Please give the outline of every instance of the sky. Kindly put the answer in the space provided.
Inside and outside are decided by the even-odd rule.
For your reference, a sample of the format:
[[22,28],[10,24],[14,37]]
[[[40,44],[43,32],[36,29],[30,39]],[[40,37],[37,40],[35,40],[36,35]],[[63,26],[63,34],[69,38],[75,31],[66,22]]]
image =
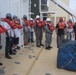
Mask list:
[[70,8],[74,10],[76,9],[76,0],[70,0]]

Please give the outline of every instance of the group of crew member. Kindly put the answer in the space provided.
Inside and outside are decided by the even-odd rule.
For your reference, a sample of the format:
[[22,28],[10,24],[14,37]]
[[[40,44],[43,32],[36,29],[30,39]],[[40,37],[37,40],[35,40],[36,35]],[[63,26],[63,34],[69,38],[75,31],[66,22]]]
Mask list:
[[[74,36],[73,36],[75,32],[76,34],[76,25],[74,25],[74,22],[73,24],[72,19],[68,19],[70,20],[67,22],[64,21],[63,17],[61,17],[60,16],[59,21],[56,26],[56,30],[57,38],[57,48],[61,48],[60,47],[61,42],[65,39],[73,40],[72,39],[74,40]],[[66,34],[66,38],[65,37]],[[76,39],[76,36],[75,37]]]
[[[19,37],[21,36],[21,30],[23,30],[23,39],[24,45],[28,45],[29,42],[34,42],[34,34],[35,32],[36,42],[36,47],[46,46],[45,47],[46,50],[50,50],[52,48],[51,44],[52,40],[52,35],[54,30],[56,29],[57,39],[57,48],[59,48],[60,44],[61,41],[65,39],[64,37],[65,33],[66,30],[67,34],[67,39],[71,39],[72,37],[72,33],[75,32],[75,40],[76,38],[76,24],[75,22],[75,26],[71,19],[67,22],[66,23],[63,19],[63,17],[61,17],[60,16],[59,21],[56,26],[56,27],[54,26],[50,18],[47,17],[45,21],[43,21],[41,20],[39,15],[37,15],[35,19],[31,18],[28,20],[26,15],[23,15],[22,20],[22,24],[19,19],[16,15],[13,15],[13,16],[9,13],[7,13],[6,16],[6,18],[2,18],[0,19],[3,23],[3,25],[0,25],[0,34],[3,33],[7,34],[6,35],[5,38],[6,36],[6,40],[5,53],[5,57],[9,59],[12,59],[10,55],[15,55],[17,51],[17,49],[20,49],[19,45],[18,47],[19,43],[19,39],[20,41]],[[44,46],[42,42],[43,38],[43,32],[45,32],[45,44]],[[4,31],[1,31],[2,30]]]
[[55,28],[53,25],[53,24],[50,19],[51,18],[47,18],[45,21],[41,21],[40,18],[40,16],[38,15],[37,14],[34,27],[36,38],[36,46],[39,47],[44,46],[42,43],[43,35],[43,31],[45,31],[45,49],[47,50],[49,50],[53,47],[50,46],[52,41],[52,35]]
[[12,18],[12,15],[9,13],[7,13],[6,16],[6,18],[2,18],[1,20],[3,23],[3,25],[1,25],[7,29],[6,33],[5,31],[6,36],[5,34],[6,40],[5,53],[5,57],[9,59],[13,59],[9,56],[11,55],[15,55],[17,51],[16,49],[20,47],[17,46],[19,42],[20,30],[22,28],[23,28],[20,24],[18,20],[18,17],[14,15]]
[[[34,22],[32,18],[29,19],[31,20],[27,20],[27,16],[25,15],[23,15],[22,20],[22,25],[19,18],[15,15],[12,16],[10,13],[7,13],[5,18],[1,18],[0,20],[0,22],[1,20],[3,25],[0,25],[0,35],[3,33],[5,33],[6,40],[5,49],[5,58],[11,59],[13,58],[9,55],[16,55],[17,50],[21,48],[17,45],[19,45],[19,40],[22,40],[18,38],[21,36],[21,30],[23,30],[24,40],[24,45],[28,44],[29,41],[34,42],[33,36],[34,34],[33,35],[34,29]],[[1,66],[3,64],[1,63],[0,63]],[[1,45],[1,42],[0,44]],[[0,47],[1,49],[1,46]]]

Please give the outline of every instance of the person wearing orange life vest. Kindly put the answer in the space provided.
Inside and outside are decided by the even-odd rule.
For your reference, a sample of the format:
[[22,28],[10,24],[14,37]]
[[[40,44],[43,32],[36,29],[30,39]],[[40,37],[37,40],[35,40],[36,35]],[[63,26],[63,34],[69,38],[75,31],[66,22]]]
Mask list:
[[32,42],[34,42],[34,36],[33,38],[34,34],[34,22],[33,18],[30,18],[29,22],[29,26],[30,34],[29,40]]
[[31,31],[30,33],[31,28],[30,25],[31,21],[29,20],[27,21],[29,22],[28,29],[28,43],[31,42]]
[[[0,27],[0,49],[2,49],[1,40],[1,34],[7,31],[6,27],[5,29],[1,24]],[[4,64],[0,62],[0,66],[2,66]],[[0,20],[1,20],[1,19],[0,18]]]
[[[3,25],[7,29],[7,32],[6,32],[6,46],[5,46],[5,56],[6,58],[11,59],[10,54],[15,55],[16,53],[15,53],[12,51],[12,48],[14,43],[14,39],[13,38],[14,37],[14,32],[12,28],[11,25],[8,24],[14,24],[12,23],[12,15],[9,13],[6,14],[6,18],[8,20],[8,22],[5,21]],[[8,22],[9,22],[9,23]]]
[[45,39],[46,37],[45,43],[45,47],[46,45],[45,49],[49,50],[53,47],[50,46],[52,41],[52,35],[54,28],[54,27],[49,17],[48,19],[47,17],[46,22],[46,23],[44,27],[45,33]]
[[66,27],[66,25],[64,21],[63,22],[63,17],[61,17],[60,16],[59,21],[56,26],[56,30],[57,38],[57,48],[61,47],[60,46],[60,43],[63,39],[64,41],[64,35],[65,35],[64,31]]
[[74,25],[71,19],[68,19],[70,20],[66,23],[67,29],[67,39],[71,39],[70,40],[72,39],[73,27]]
[[[14,30],[14,42],[13,51],[16,52],[18,52],[15,50],[21,47],[18,46],[19,42],[20,32],[20,30],[22,27],[18,21],[18,17],[15,15],[13,15],[13,23],[15,24],[16,28]],[[21,27],[21,28],[20,29],[20,27]]]
[[34,27],[36,38],[36,47],[45,46],[42,44],[42,40],[43,28],[42,21],[40,20],[40,16],[38,15],[36,15],[35,24],[34,22]]
[[23,15],[23,20],[22,18],[23,22],[22,23],[23,27],[24,39],[24,45],[28,44],[28,36],[29,30],[28,25],[29,27],[29,21],[27,20],[27,16],[25,15]]

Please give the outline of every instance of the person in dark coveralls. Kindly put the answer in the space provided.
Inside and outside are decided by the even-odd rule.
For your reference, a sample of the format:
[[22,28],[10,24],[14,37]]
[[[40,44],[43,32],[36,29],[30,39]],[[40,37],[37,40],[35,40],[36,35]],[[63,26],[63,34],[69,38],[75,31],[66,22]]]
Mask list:
[[62,17],[60,17],[59,21],[56,26],[57,39],[57,48],[59,48],[60,44],[61,41],[64,40],[64,35],[65,35],[64,31],[66,27],[66,26],[65,22],[64,22]]
[[49,27],[51,23],[51,25],[53,25],[49,17],[48,19],[47,17],[46,22],[46,23],[44,27],[45,33],[45,39],[46,37],[45,43],[45,47],[46,45],[45,49],[50,50],[50,48],[53,48],[49,45],[51,45],[52,39],[52,33],[53,33],[50,29]]
[[29,26],[28,20],[26,15],[23,15],[23,23],[22,21],[24,35],[24,45],[28,44],[28,39],[29,33],[28,35],[29,31],[28,24]]
[[19,30],[18,25],[21,23],[18,21],[18,17],[15,15],[13,15],[13,21],[16,27],[14,30],[14,43],[13,48],[14,52],[17,52],[17,49],[20,49],[19,45],[18,47],[19,42],[20,38],[19,40],[20,34],[20,28]]
[[36,47],[45,46],[42,44],[42,40],[43,28],[43,27],[38,25],[40,25],[40,16],[38,15],[37,14],[35,22],[34,27],[36,38]]
[[[14,32],[10,25],[6,22],[4,22],[4,26],[8,31],[6,33],[6,42],[5,53],[5,57],[9,59],[13,59],[10,57],[10,54],[13,55],[17,54],[13,52],[12,48],[14,43],[14,38],[13,40],[14,34]],[[12,21],[12,15],[9,13],[6,14],[6,19],[10,21],[11,23]]]
[[29,24],[30,23],[29,27],[30,31],[30,41],[33,42],[34,42],[34,22],[33,18],[30,18]]

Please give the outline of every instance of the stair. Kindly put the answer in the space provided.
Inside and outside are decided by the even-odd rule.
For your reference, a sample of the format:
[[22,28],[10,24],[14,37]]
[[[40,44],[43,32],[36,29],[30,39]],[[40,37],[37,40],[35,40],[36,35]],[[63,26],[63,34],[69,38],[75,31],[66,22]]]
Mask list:
[[66,5],[65,3],[60,0],[50,0],[59,6],[61,8],[72,16],[76,18],[76,16],[73,10]]

